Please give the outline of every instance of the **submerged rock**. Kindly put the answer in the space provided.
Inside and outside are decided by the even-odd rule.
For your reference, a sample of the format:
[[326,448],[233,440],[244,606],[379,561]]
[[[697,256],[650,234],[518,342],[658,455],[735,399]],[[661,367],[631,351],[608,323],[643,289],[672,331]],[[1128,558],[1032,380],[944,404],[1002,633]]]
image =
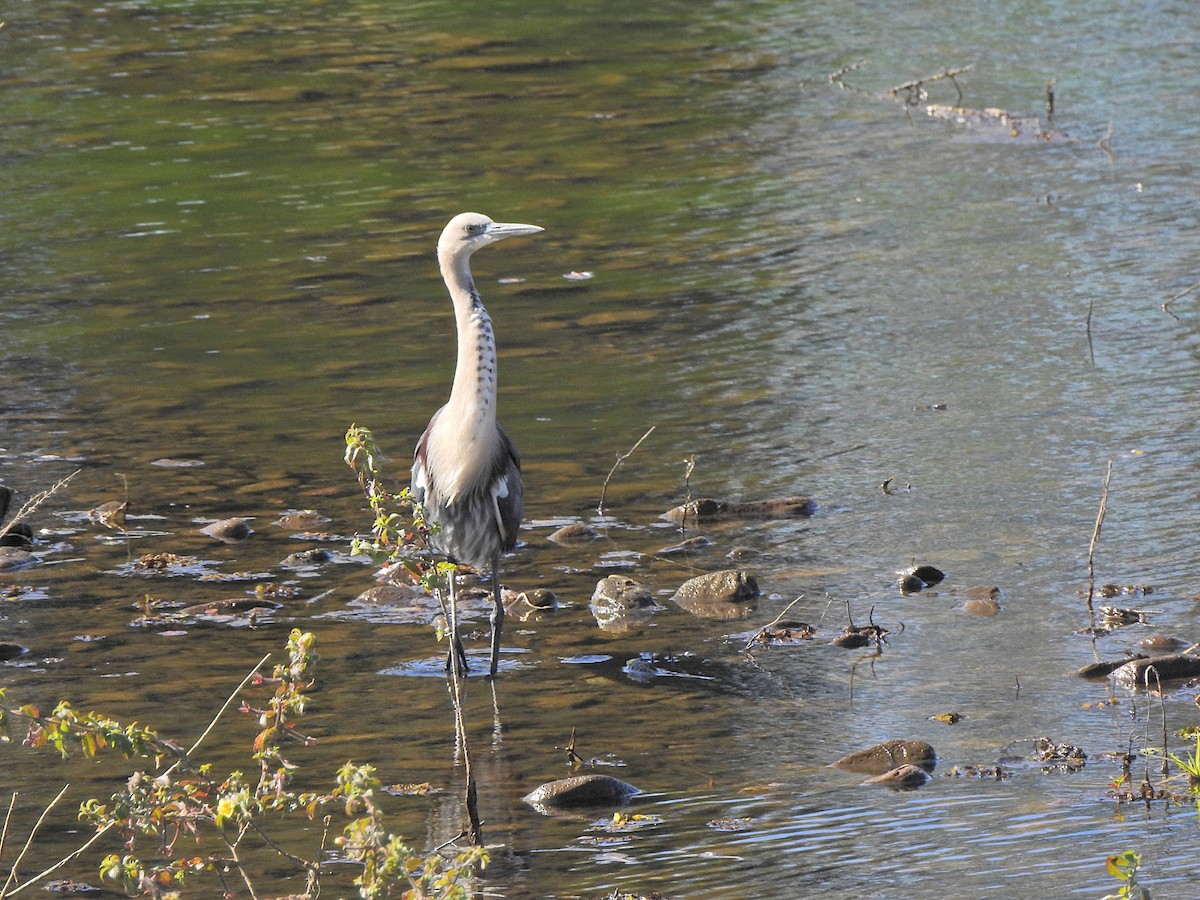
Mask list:
[[213,522],[201,529],[201,532],[214,539],[226,543],[236,543],[247,539],[253,532],[248,523],[248,518],[234,517]]
[[600,533],[590,526],[582,523],[575,523],[561,527],[548,536],[547,540],[566,546],[580,546],[588,544],[600,537]]
[[955,608],[959,610],[976,616],[992,617],[998,615],[1001,610],[999,601],[1000,591],[999,587],[975,587],[967,589],[965,598]]
[[544,783],[524,797],[523,801],[536,808],[573,808],[591,806],[622,805],[635,795],[641,793],[640,789],[630,784],[610,776],[598,774],[584,774]]
[[930,774],[916,765],[908,764],[903,764],[866,780],[863,784],[870,784],[884,786],[896,790],[915,790],[930,781]]
[[709,618],[738,618],[746,616],[755,609],[760,592],[755,577],[742,570],[731,569],[709,573],[687,580],[672,597],[673,602],[694,615]]
[[1073,675],[1084,678],[1105,678],[1132,660],[1150,658],[1143,654],[1137,654],[1132,657],[1127,657],[1119,660],[1099,661],[1084,666],[1074,671]]
[[289,530],[298,532],[317,531],[323,525],[331,521],[329,518],[311,509],[293,510],[286,513],[272,524]]
[[1112,674],[1113,681],[1131,690],[1142,687],[1156,687],[1159,681],[1189,678],[1200,675],[1200,657],[1180,654],[1176,655],[1156,656],[1132,660],[1117,668]]
[[0,572],[8,572],[17,571],[31,567],[38,562],[38,558],[32,553],[26,550],[11,546],[0,546]]
[[892,739],[850,754],[832,763],[833,767],[870,775],[881,775],[904,765],[911,765],[931,773],[936,767],[937,758],[934,748],[926,742],[917,740],[904,740]]
[[88,511],[88,516],[90,520],[111,529],[121,530],[125,528],[127,514],[130,504],[126,501],[107,501]]
[[508,590],[504,590],[502,599],[505,607],[506,613],[513,616],[521,621],[525,621],[541,613],[552,611],[558,608],[558,600],[554,592],[544,588],[538,588],[533,590],[517,593]]
[[804,495],[755,501],[723,501],[707,498],[694,500],[665,512],[665,518],[678,524],[711,522],[729,519],[776,519],[812,516],[816,509],[816,503]]
[[590,608],[600,628],[606,631],[620,633],[630,630],[636,623],[660,609],[649,589],[634,579],[623,575],[609,575],[598,582],[590,602]]
[[712,546],[713,542],[707,536],[696,536],[671,546],[661,548],[657,551],[658,555],[677,555],[698,552]]

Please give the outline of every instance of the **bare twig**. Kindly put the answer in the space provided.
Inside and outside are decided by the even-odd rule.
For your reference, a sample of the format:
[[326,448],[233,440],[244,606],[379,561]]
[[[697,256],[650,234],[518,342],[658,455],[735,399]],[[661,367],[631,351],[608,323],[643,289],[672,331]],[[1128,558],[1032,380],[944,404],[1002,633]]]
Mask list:
[[1200,280],[1167,299],[1162,305],[1163,311],[1169,314],[1174,315],[1169,308],[1171,304],[1193,292],[1200,287]]
[[803,599],[805,595],[801,594],[790,603],[770,622],[763,626],[750,638],[742,649],[742,652],[747,651],[758,639],[762,635],[768,630],[780,622],[793,607]]
[[1094,368],[1095,363],[1094,350],[1091,327],[1092,323],[1094,306],[1094,298],[1089,298],[1085,327],[1089,350],[1090,362]]
[[3,861],[3,856],[4,846],[6,842],[10,823],[18,796],[18,792],[13,791],[2,829],[0,829],[0,861]]
[[49,488],[34,495],[13,515],[7,524],[0,526],[0,538],[7,534],[13,526],[35,510],[50,497],[62,488],[82,470],[78,469],[56,482]]
[[957,103],[962,104],[962,89],[955,80],[955,76],[974,70],[974,63],[964,66],[953,68],[947,68],[935,74],[906,82],[888,89],[886,93],[895,98],[901,91],[906,94],[905,101],[906,105],[915,105],[925,98],[924,84],[943,79],[949,79],[955,86],[958,96]]
[[1106,512],[1113,467],[1112,461],[1109,459],[1103,485],[1101,500],[1088,550],[1087,565],[1088,575],[1087,606],[1091,620],[1091,629],[1093,648],[1097,661],[1099,660],[1098,652],[1095,643],[1096,617],[1094,604],[1095,588],[1094,561],[1095,553]]
[[4,885],[0,890],[0,897],[9,896],[21,888],[15,889],[9,893],[8,887],[16,877],[21,862],[31,846],[40,828],[47,816],[69,789],[70,785],[66,784],[44,809],[32,828],[24,845],[14,861]]
[[651,426],[643,435],[628,451],[623,454],[619,455],[616,461],[603,482],[602,490],[597,509],[598,515],[604,515],[604,507],[607,489],[609,485],[610,481],[618,467],[631,456],[658,426]]
[[[181,758],[175,760],[163,774],[168,775],[184,763],[186,758],[196,751],[211,732],[219,719],[230,707],[239,693],[253,678],[270,657],[267,653],[232,692],[201,734]],[[106,834],[115,827],[116,823],[112,822],[98,831],[82,845],[46,869],[7,892],[0,890],[0,898],[14,895],[35,884],[81,855]]]

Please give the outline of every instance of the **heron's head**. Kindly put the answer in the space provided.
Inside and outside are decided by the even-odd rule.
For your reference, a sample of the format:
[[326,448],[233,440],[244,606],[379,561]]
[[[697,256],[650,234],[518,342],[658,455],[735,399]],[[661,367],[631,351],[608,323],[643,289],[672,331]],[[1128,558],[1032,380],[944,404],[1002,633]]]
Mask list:
[[543,231],[541,227],[532,225],[495,222],[487,216],[478,213],[468,212],[457,215],[445,226],[438,243],[438,258],[444,262],[451,260],[463,260],[482,247],[510,237],[531,234]]

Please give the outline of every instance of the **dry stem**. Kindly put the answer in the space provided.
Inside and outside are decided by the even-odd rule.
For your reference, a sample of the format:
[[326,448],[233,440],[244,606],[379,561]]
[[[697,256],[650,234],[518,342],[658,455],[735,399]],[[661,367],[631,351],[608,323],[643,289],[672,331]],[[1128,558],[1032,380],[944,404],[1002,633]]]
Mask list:
[[602,491],[598,504],[597,511],[598,515],[604,515],[604,507],[607,489],[611,479],[619,466],[631,456],[658,426],[651,426],[643,435],[628,451],[623,454],[619,455],[616,461],[603,482]]

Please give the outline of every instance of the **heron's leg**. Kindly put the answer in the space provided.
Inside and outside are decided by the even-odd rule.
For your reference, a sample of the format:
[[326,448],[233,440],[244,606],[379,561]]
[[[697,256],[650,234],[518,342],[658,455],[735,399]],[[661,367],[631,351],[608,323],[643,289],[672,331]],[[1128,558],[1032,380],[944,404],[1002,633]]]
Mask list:
[[456,663],[462,675],[468,671],[467,659],[461,638],[457,615],[457,593],[455,572],[451,572],[448,577],[449,587],[449,596],[448,623],[450,631],[449,647],[446,666],[448,671],[452,671]]
[[494,677],[497,673],[501,633],[505,612],[501,596],[501,589],[499,577],[499,552],[493,557],[491,574],[493,594],[493,609],[490,617],[491,627],[491,644],[490,675]]

